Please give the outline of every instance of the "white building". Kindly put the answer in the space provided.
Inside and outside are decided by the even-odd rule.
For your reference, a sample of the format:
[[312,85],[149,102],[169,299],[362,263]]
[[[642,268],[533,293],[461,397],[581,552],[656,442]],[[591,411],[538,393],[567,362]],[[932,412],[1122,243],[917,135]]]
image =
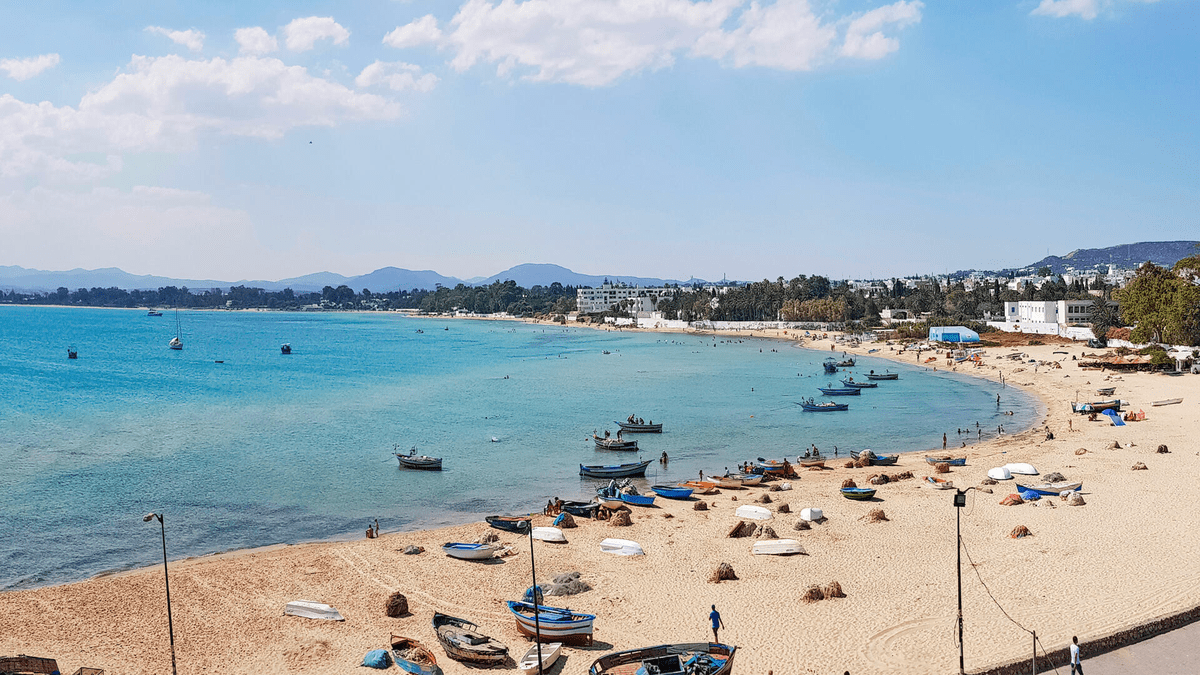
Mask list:
[[659,298],[670,296],[679,289],[662,287],[658,288],[637,287],[606,282],[599,288],[577,288],[577,309],[580,314],[597,313],[610,310],[614,304],[620,306],[624,302],[629,301],[626,306],[627,311],[634,313],[649,313],[655,311]]
[[[1035,301],[1005,302],[1005,322],[1011,324],[1051,324],[1067,326],[1080,326],[1090,324],[1093,299],[1085,300]],[[1108,301],[1109,307],[1117,307],[1117,302]]]

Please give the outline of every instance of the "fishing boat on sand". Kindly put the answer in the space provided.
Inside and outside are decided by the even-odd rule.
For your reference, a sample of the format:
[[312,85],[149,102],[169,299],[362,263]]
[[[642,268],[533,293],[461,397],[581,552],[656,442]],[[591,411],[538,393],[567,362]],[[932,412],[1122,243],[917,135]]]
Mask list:
[[728,473],[722,476],[711,476],[708,478],[719,487],[735,489],[760,485],[764,476],[751,474],[739,473],[734,474]]
[[826,396],[857,396],[862,394],[861,389],[854,387],[849,387],[835,388],[829,387],[823,388],[817,387],[822,394]]
[[709,480],[716,486],[723,489],[743,489],[744,487],[741,480],[739,480],[724,476],[710,476]]
[[1074,413],[1086,414],[1094,412],[1102,412],[1105,410],[1113,410],[1120,413],[1122,402],[1118,399],[1104,401],[1079,403],[1075,402],[1071,402],[1071,408]]
[[392,657],[396,664],[402,671],[416,675],[436,675],[442,672],[436,663],[436,658],[432,651],[414,639],[392,634],[390,640]]
[[1117,387],[1114,386],[1101,388],[1096,389],[1097,395],[1104,396],[1109,396],[1114,394]]
[[797,464],[803,468],[824,467],[827,459],[826,457],[819,454],[815,454],[807,457],[802,456],[797,458]]
[[663,675],[686,673],[690,675],[730,675],[737,647],[716,643],[681,643],[633,649],[617,652],[600,657],[589,668],[588,675],[625,675],[635,673],[657,673]]
[[802,554],[806,553],[799,541],[794,539],[774,539],[755,542],[752,547],[752,555],[785,555]]
[[1169,405],[1180,404],[1183,402],[1183,398],[1173,398],[1164,400],[1154,401],[1150,404],[1153,406],[1164,406]]
[[623,451],[638,451],[638,442],[635,440],[624,440],[621,433],[619,431],[615,438],[607,437],[603,437],[593,434],[593,438],[596,449],[600,450]]
[[848,404],[844,403],[827,402],[821,403],[815,403],[811,398],[796,404],[801,406],[804,411],[814,412],[844,411],[848,410]]
[[451,557],[464,560],[482,560],[491,558],[497,547],[490,544],[462,543],[457,543],[451,542],[443,545],[442,549],[445,554]]
[[1083,483],[1079,481],[1073,482],[1062,481],[1064,482],[1046,483],[1028,485],[1016,484],[1018,492],[1031,491],[1043,496],[1059,496],[1062,492],[1073,491],[1080,491]]
[[939,490],[954,489],[953,483],[949,480],[928,476],[924,480],[934,488]]
[[[562,650],[562,643],[551,643],[542,645],[535,644],[531,646],[517,663],[518,669],[526,675],[531,675],[548,671],[561,654]],[[539,664],[539,653],[540,655],[540,667]]]
[[566,501],[561,504],[562,511],[578,517],[595,518],[597,512],[599,508],[599,504],[595,502]]
[[448,656],[456,660],[479,664],[498,664],[508,659],[508,648],[497,640],[481,633],[477,625],[467,620],[438,613],[434,613],[432,624],[437,636]]
[[865,376],[870,380],[885,381],[898,380],[898,374],[894,373],[882,373],[878,374],[872,371]]
[[615,481],[610,481],[609,485],[597,489],[597,500],[605,504],[619,502],[640,506],[653,506],[655,496],[646,496],[639,494],[636,488],[627,479],[618,485]]
[[565,536],[561,529],[557,527],[533,527],[532,532],[530,536],[534,539],[549,543],[567,543]]
[[615,423],[619,426],[621,431],[625,433],[662,433],[662,424],[647,423],[645,424],[634,422],[624,422],[616,421]]
[[551,607],[540,604],[536,606],[537,621],[535,626],[535,606],[529,602],[508,601],[507,605],[516,620],[518,632],[527,637],[534,638],[540,633],[540,642],[580,643],[588,645],[592,644],[594,615],[576,612],[566,608]]
[[876,490],[872,488],[860,488],[856,487],[852,488],[848,487],[841,489],[841,493],[845,498],[858,501],[869,500],[875,497]]
[[926,462],[931,465],[935,465],[940,463],[944,463],[950,466],[966,466],[966,457],[955,458],[948,456],[939,457],[925,456]]
[[693,494],[709,494],[714,493],[717,487],[716,483],[708,481],[685,481],[678,484],[681,487],[693,489]]
[[856,460],[862,455],[866,455],[871,466],[886,466],[895,465],[898,461],[899,455],[878,455],[869,450],[865,450],[861,452],[855,451],[851,451],[851,457]]
[[612,478],[638,476],[644,475],[647,467],[652,460],[647,460],[639,462],[616,465],[586,465],[580,464],[580,475],[587,477],[598,478]]
[[417,455],[415,446],[411,448],[409,453],[405,455],[395,451],[398,447],[398,443],[394,448],[394,452],[402,468],[439,471],[442,470],[442,459],[423,455]]
[[840,380],[844,386],[849,387],[862,389],[869,388],[877,388],[878,384],[874,382],[855,382],[852,378]]
[[652,485],[650,489],[659,496],[670,499],[682,500],[690,498],[694,491],[692,488],[688,488],[666,485]]
[[504,516],[494,515],[485,517],[485,521],[493,528],[514,533],[525,533],[527,525],[530,521],[530,516]]

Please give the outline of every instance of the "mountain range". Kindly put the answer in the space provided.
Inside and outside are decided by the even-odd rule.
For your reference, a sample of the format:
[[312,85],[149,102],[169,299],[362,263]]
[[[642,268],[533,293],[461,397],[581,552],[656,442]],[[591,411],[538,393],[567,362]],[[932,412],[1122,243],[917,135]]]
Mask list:
[[1200,241],[1169,241],[1167,242],[1142,242],[1095,249],[1077,249],[1063,256],[1049,256],[1024,268],[1035,270],[1048,266],[1053,274],[1062,274],[1070,267],[1076,270],[1082,270],[1111,265],[1120,268],[1134,268],[1148,261],[1160,266],[1170,267],[1183,258],[1200,254]]

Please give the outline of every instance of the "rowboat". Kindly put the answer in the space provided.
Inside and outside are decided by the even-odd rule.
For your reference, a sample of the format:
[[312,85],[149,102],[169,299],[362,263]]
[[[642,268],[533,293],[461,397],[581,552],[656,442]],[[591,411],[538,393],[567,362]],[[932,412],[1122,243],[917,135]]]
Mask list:
[[[877,455],[868,450],[864,450],[863,453],[870,453],[869,458],[869,462],[871,466],[887,466],[894,465],[898,462],[899,455]],[[851,457],[857,460],[861,454],[857,451],[851,451]]]
[[647,467],[652,460],[644,460],[646,461],[617,465],[584,465],[580,464],[580,475],[587,477],[600,478],[606,478],[627,477],[644,475]]
[[763,480],[763,476],[743,473],[736,474],[726,474],[726,478],[740,479],[742,485],[747,487],[759,485]]
[[802,406],[803,410],[811,412],[843,411],[848,410],[848,404],[842,403],[827,402],[823,403],[815,403],[810,400],[795,403]]
[[660,496],[665,498],[681,500],[690,498],[694,490],[691,488],[678,487],[666,485],[652,485],[651,490]]
[[345,621],[344,617],[333,607],[326,604],[303,600],[288,602],[285,607],[285,615],[314,619],[338,621]]
[[552,665],[562,653],[562,643],[540,644],[540,669],[539,665],[539,644],[531,646],[517,664],[519,670],[527,675],[531,675],[549,670]]
[[791,539],[761,540],[752,545],[752,555],[781,555],[802,554],[806,553],[804,549],[798,540]]
[[1066,491],[1080,491],[1083,483],[1078,481],[1076,482],[1066,482],[1046,483],[1031,485],[1016,484],[1018,492],[1025,491],[1031,491],[1044,496],[1057,496]]
[[653,496],[649,496],[634,494],[624,491],[620,491],[618,499],[622,502],[628,504],[640,506],[652,506],[656,497]]
[[948,456],[942,457],[938,457],[924,456],[928,464],[933,465],[944,463],[950,466],[966,466],[966,457],[954,458]]
[[749,473],[756,475],[763,475],[782,476],[786,473],[787,469],[783,464],[771,463],[758,463],[749,466]]
[[619,426],[622,432],[629,433],[662,433],[662,424],[641,424],[616,421],[615,423]]
[[496,547],[490,544],[460,543],[452,543],[445,543],[442,548],[443,552],[447,555],[458,559],[469,560],[483,560],[491,557]]
[[947,480],[929,476],[928,475],[925,479],[927,483],[931,484],[935,489],[943,490],[950,489],[954,489],[953,483]]
[[1096,391],[1097,395],[1104,396],[1113,395],[1115,392],[1115,386],[1111,387],[1099,388]]
[[1012,474],[1017,475],[1038,475],[1039,473],[1037,469],[1032,465],[1027,463],[1009,463],[1003,466]]
[[1085,413],[1100,412],[1110,409],[1120,412],[1122,403],[1119,399],[1105,401],[1077,403],[1072,401],[1071,406],[1072,412],[1087,414]]
[[764,507],[751,505],[744,505],[736,508],[735,515],[740,518],[745,518],[755,520],[770,520],[772,517],[772,513]]
[[594,518],[599,508],[599,504],[594,502],[565,501],[562,505],[562,510],[575,516],[590,518]]
[[604,438],[593,434],[594,443],[596,448],[600,450],[625,451],[638,451],[638,444],[636,440],[624,440],[619,432],[616,438]]
[[855,500],[868,500],[873,498],[876,494],[876,490],[872,488],[841,488],[841,494],[848,499]]
[[1152,406],[1163,406],[1170,405],[1179,404],[1183,402],[1183,398],[1175,398],[1171,399],[1168,399],[1157,401],[1151,403]]
[[855,359],[851,358],[848,358],[836,363],[837,367],[844,367],[851,368],[855,366]]
[[703,481],[686,481],[678,484],[680,487],[693,489],[693,494],[710,494],[715,491],[717,486],[715,482]]
[[432,623],[437,637],[448,655],[453,659],[482,664],[498,664],[508,659],[508,648],[497,640],[480,633],[477,625],[467,620],[438,613],[434,613]]
[[878,374],[871,372],[865,376],[870,380],[875,380],[879,381],[888,380],[898,380],[898,374],[894,373],[886,373]]
[[524,533],[530,518],[529,516],[520,517],[512,516],[495,516],[489,516],[484,519],[493,528],[515,533]]
[[822,394],[828,396],[856,396],[861,395],[861,389],[853,387],[833,388],[823,388],[817,387]]
[[577,612],[564,608],[549,607],[544,605],[536,605],[537,621],[535,626],[535,606],[529,602],[508,601],[507,605],[516,620],[518,632],[525,636],[535,638],[540,634],[540,641],[545,642],[575,643],[592,644],[594,615]]
[[421,643],[413,639],[392,634],[390,639],[392,658],[402,671],[416,675],[436,675],[442,672],[437,665],[435,655]]
[[424,455],[417,455],[415,445],[406,456],[398,452],[394,452],[402,468],[425,470],[433,470],[440,471],[442,468],[442,459],[431,457]]
[[534,527],[531,534],[532,538],[549,543],[568,543],[562,530],[556,527]]
[[737,647],[716,643],[681,643],[633,649],[617,652],[600,657],[589,668],[588,675],[623,675],[634,672],[645,673],[677,674],[686,672],[690,675],[730,675]]
[[864,383],[860,382],[856,382],[852,379],[845,379],[841,380],[844,386],[854,388],[864,389],[867,388],[877,388],[878,384],[874,382],[868,382]]
[[636,542],[629,540],[610,538],[600,541],[600,547],[602,552],[623,556],[637,556],[644,555],[644,551],[641,545]]
[[798,457],[797,462],[798,465],[804,468],[819,467],[824,467],[827,458],[823,456],[817,455],[816,456],[804,457]]
[[726,476],[710,476],[709,478],[712,483],[723,489],[743,489],[744,487],[740,479],[736,479]]

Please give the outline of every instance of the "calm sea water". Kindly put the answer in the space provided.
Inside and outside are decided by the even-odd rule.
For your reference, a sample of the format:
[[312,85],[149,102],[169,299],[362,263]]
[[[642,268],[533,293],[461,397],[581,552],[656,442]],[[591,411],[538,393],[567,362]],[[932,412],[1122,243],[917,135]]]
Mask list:
[[[669,481],[688,479],[761,456],[795,455],[813,442],[824,451],[870,448],[885,452],[939,449],[943,431],[958,446],[957,427],[1024,429],[1039,415],[1036,399],[967,377],[863,357],[856,371],[892,369],[902,377],[852,399],[847,413],[805,413],[794,403],[834,379],[821,373],[822,353],[771,341],[554,328],[509,322],[444,321],[377,314],[179,312],[185,350],[166,349],[176,327],[172,312],[159,319],[124,310],[3,307],[0,315],[0,588],[21,588],[80,579],[105,571],[152,564],[160,553],[156,529],[140,519],[149,510],[166,513],[169,555],[173,558],[283,542],[358,536],[376,516],[385,531],[467,522],[487,514],[537,511],[549,497],[589,498],[598,482],[578,477],[578,464],[631,461],[631,453],[595,452],[589,435],[632,413],[666,424],[663,435],[640,435],[644,459],[669,453],[669,469],[653,464],[648,478]],[[441,473],[398,470],[393,445],[445,458]],[[80,349],[77,361],[65,358],[69,343]],[[294,354],[281,355],[282,342],[292,343]]]

